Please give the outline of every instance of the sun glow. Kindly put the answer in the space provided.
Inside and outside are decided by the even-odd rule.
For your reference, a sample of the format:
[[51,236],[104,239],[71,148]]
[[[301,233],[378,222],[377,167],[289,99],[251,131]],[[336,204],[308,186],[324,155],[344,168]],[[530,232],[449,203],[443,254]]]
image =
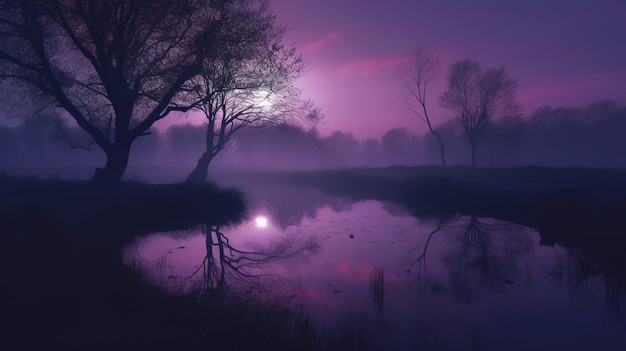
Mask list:
[[272,102],[272,98],[270,93],[264,90],[262,90],[254,93],[254,102],[257,107],[262,109],[265,110],[269,109],[273,106]]
[[261,216],[257,216],[254,221],[255,221],[256,226],[260,228],[264,228],[268,226],[268,221],[267,217]]

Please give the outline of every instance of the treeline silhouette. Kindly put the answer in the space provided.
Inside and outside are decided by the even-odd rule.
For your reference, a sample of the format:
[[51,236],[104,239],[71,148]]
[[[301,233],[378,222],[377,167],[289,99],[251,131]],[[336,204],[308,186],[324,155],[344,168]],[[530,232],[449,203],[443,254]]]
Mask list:
[[[620,156],[620,152],[626,145],[626,140],[622,137],[626,131],[626,107],[611,100],[601,100],[582,107],[556,107],[544,106],[537,109],[529,115],[513,117],[495,121],[489,129],[485,143],[480,145],[479,166],[498,167],[533,165],[562,167],[575,166],[607,168],[622,168],[626,166],[625,160]],[[437,128],[446,146],[446,155],[450,164],[463,165],[469,164],[469,147],[455,121],[448,121]],[[438,161],[437,153],[440,148],[435,138],[427,134],[422,144],[423,163],[435,165]]]
[[[490,128],[487,141],[480,146],[479,166],[500,167],[527,165],[626,168],[626,160],[619,151],[626,148],[626,107],[614,101],[604,100],[581,107],[540,107],[529,115],[497,121]],[[215,170],[252,170],[257,171],[337,168],[366,166],[379,167],[394,165],[427,165],[440,163],[439,144],[431,134],[417,135],[402,127],[392,128],[384,132],[381,137],[358,140],[349,132],[337,131],[323,136],[315,129],[307,131],[297,127],[284,125],[271,125],[260,128],[250,128],[240,131],[216,158],[211,167]],[[60,119],[35,117],[26,120],[18,127],[0,127],[0,170],[18,175],[33,174],[46,177],[89,178],[94,167],[103,162],[104,154],[99,150],[91,147],[90,137],[80,129],[70,127]],[[156,130],[138,140],[132,149],[128,177],[143,180],[179,179],[191,172],[204,147],[206,130],[204,125],[183,124],[173,126],[163,132]],[[450,120],[436,127],[446,147],[446,157],[449,165],[467,165],[471,163],[469,149],[460,127]]]

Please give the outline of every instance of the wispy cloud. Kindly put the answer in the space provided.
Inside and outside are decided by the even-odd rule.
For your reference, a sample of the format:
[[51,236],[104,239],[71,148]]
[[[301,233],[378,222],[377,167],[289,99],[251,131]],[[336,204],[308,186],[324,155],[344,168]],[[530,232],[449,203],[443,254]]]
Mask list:
[[320,49],[326,46],[330,43],[340,38],[340,34],[334,32],[328,34],[321,38],[317,39],[305,46],[306,50],[312,52],[318,51]]
[[399,57],[383,59],[380,64],[383,67],[395,67],[406,63],[409,61],[409,57],[403,56],[405,57]]
[[353,60],[344,65],[339,68],[339,75],[345,75],[370,76],[383,69],[393,68],[406,63],[409,61],[409,57],[405,56],[400,57],[377,58]]

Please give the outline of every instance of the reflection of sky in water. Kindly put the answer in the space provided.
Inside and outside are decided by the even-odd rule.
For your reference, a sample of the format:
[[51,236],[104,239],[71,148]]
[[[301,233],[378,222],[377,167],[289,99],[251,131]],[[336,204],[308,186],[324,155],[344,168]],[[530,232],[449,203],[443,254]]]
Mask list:
[[[574,262],[565,248],[540,246],[538,234],[533,230],[499,221],[461,217],[442,225],[441,230],[433,234],[425,254],[424,248],[429,236],[438,226],[437,220],[421,224],[417,219],[402,214],[393,206],[375,201],[367,201],[345,206],[323,206],[321,201],[306,215],[286,225],[268,209],[253,202],[249,220],[239,226],[222,229],[234,248],[248,250],[269,247],[288,238],[315,238],[322,249],[312,255],[260,268],[264,272],[279,274],[282,279],[274,280],[269,289],[273,292],[296,297],[292,303],[308,306],[313,316],[324,325],[331,326],[340,318],[354,318],[377,330],[379,340],[434,349],[471,349],[472,344],[487,350],[567,350],[615,349],[616,342],[626,350],[625,322],[611,317],[605,298],[603,278],[599,276],[577,282]],[[173,239],[165,235],[154,235],[139,243],[138,256],[160,268],[159,272],[173,287],[196,270],[206,253],[203,235],[188,235]],[[372,273],[381,269],[384,273],[384,307],[379,311],[371,291]]]

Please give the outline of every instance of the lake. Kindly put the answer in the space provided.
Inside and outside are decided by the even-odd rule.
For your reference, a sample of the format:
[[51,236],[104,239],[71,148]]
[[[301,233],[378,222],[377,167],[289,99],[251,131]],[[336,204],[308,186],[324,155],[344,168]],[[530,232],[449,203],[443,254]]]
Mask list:
[[228,181],[221,184],[239,188],[247,195],[249,206],[248,218],[242,223],[228,227],[203,226],[185,231],[153,233],[126,248],[124,255],[127,264],[138,264],[174,295],[194,289],[229,289],[256,295],[263,301],[282,301],[295,310],[306,311],[323,328],[359,327],[386,349],[401,350],[621,350],[626,349],[626,326],[623,289],[601,273],[601,268],[587,259],[583,248],[543,245],[538,230],[490,218],[461,215],[423,219],[411,216],[407,210],[391,202],[357,201],[327,194],[312,188],[260,181]]

